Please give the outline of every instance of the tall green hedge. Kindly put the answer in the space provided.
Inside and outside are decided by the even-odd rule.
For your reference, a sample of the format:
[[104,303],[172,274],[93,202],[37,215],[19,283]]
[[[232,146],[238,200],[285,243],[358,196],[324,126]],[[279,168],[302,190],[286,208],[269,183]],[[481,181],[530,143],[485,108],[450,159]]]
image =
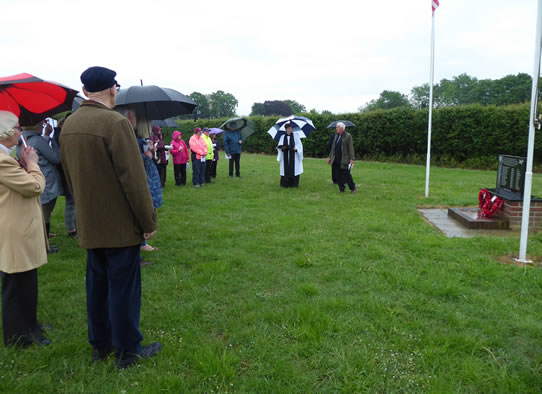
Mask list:
[[[529,110],[529,104],[523,104],[503,107],[474,105],[441,108],[433,111],[431,155],[433,163],[437,164],[477,168],[495,168],[499,154],[525,156],[527,149]],[[380,110],[369,112],[337,115],[319,114],[303,114],[312,120],[317,129],[303,142],[305,155],[312,157],[327,157],[329,138],[334,131],[325,127],[333,121],[342,119],[352,121],[358,127],[348,130],[353,136],[356,155],[359,159],[400,161],[421,164],[425,162],[427,147],[427,132],[428,110],[419,110],[404,108],[388,110]],[[244,151],[255,153],[275,153],[276,144],[266,132],[279,117],[254,116],[249,118],[255,123],[256,132],[245,141]],[[183,133],[183,137],[187,142],[195,127],[218,127],[227,119],[204,119],[196,121],[179,121],[178,129]],[[542,164],[542,138],[537,134],[534,161],[538,164]],[[165,130],[169,142],[172,129]],[[221,133],[219,140],[223,138]]]

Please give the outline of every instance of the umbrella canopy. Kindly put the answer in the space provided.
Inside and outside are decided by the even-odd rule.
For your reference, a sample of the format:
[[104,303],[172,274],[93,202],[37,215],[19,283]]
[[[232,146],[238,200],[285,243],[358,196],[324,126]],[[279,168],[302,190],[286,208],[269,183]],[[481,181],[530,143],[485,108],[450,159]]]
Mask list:
[[73,100],[77,93],[77,91],[55,82],[45,81],[39,78],[29,74],[24,73],[0,78],[0,110],[8,111],[13,113],[19,117],[19,122],[21,126],[29,126],[34,125],[46,118],[62,112],[71,110]]
[[340,121],[335,121],[329,124],[326,128],[335,128],[337,124],[337,123],[341,122],[344,123],[345,127],[356,127],[356,125],[351,122],[347,120],[338,120]]
[[171,127],[175,128],[178,127],[178,124],[175,119],[177,118],[173,117],[171,118],[170,118],[162,120],[153,120],[152,122],[152,126],[167,127]]
[[210,134],[219,134],[223,132],[224,132],[224,130],[219,128],[211,128],[210,130]]
[[268,135],[269,133],[273,139],[278,141],[283,134],[285,134],[285,125],[289,123],[292,125],[292,129],[293,133],[298,133],[300,138],[304,138],[307,137],[316,129],[311,120],[305,117],[293,115],[291,116],[279,119],[268,131]]
[[249,136],[255,132],[255,127],[253,122],[248,119],[243,117],[237,118],[232,118],[223,123],[219,128],[226,129],[231,129],[235,131],[240,131],[244,140]]
[[116,101],[116,106],[129,105],[135,108],[137,115],[147,119],[161,120],[184,114],[191,114],[198,104],[183,94],[173,89],[157,87],[151,84],[146,86],[133,86],[119,91]]

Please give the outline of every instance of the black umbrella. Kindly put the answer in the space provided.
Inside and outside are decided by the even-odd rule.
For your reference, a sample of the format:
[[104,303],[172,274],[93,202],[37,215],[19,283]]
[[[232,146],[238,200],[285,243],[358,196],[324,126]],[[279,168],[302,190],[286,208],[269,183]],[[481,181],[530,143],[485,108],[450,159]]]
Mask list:
[[356,127],[356,125],[351,122],[347,120],[338,120],[340,121],[335,121],[331,123],[326,127],[329,128],[335,128],[337,124],[337,123],[341,122],[345,124],[345,127]]
[[135,108],[137,114],[147,119],[161,120],[180,115],[192,113],[198,104],[188,97],[173,89],[160,87],[151,85],[145,86],[133,86],[126,89],[121,89],[117,95],[116,106],[129,105]]
[[167,127],[174,127],[172,128],[178,127],[178,123],[174,120],[177,118],[173,117],[171,118],[170,118],[162,120],[153,120],[152,122],[152,126]]
[[249,136],[255,132],[255,126],[253,122],[249,119],[242,117],[237,118],[233,118],[229,119],[221,125],[219,127],[224,130],[229,130],[240,131],[244,140]]

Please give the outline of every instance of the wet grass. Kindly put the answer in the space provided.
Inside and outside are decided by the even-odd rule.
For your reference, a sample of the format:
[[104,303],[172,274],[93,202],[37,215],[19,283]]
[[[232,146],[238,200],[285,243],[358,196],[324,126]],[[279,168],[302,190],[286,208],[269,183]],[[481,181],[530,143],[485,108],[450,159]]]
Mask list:
[[[85,253],[64,235],[61,200],[53,216],[53,230],[60,234],[54,241],[61,249],[39,272],[40,297],[39,318],[53,325],[51,347],[17,350],[0,347],[0,390],[4,392],[368,392],[408,391],[457,392],[539,392],[542,386],[542,336],[540,328],[542,273],[539,267],[523,268],[497,263],[498,256],[518,253],[520,241],[516,236],[462,239],[447,238],[425,223],[415,207],[476,205],[479,188],[494,186],[496,172],[432,168],[430,198],[424,199],[425,168],[417,166],[358,162],[352,173],[360,191],[357,195],[339,194],[330,181],[330,170],[324,160],[306,159],[299,190],[279,188],[278,164],[272,156],[242,155],[242,179],[227,177],[226,160],[220,160],[217,179],[203,188],[175,187],[170,165],[163,207],[159,209],[160,229],[151,244],[160,249],[144,256],[154,264],[143,268],[143,300],[141,326],[146,342],[162,341],[163,353],[126,371],[116,371],[112,360],[92,365],[87,337],[84,279]],[[542,256],[542,235],[530,235],[528,253]],[[533,194],[542,195],[542,177],[535,175]]]

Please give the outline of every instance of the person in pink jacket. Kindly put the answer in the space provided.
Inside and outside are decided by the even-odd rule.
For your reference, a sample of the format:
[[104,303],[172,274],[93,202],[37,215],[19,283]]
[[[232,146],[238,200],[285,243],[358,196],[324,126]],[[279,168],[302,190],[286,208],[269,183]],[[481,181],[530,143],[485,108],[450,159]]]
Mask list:
[[193,175],[192,180],[194,187],[199,188],[200,186],[205,184],[205,163],[207,152],[207,145],[201,136],[202,132],[202,128],[195,128],[194,133],[190,139],[189,144],[191,152],[191,156]]
[[189,159],[188,149],[185,142],[182,139],[182,132],[175,130],[172,135],[172,137],[170,153],[173,157],[174,168],[175,186],[182,186],[186,184],[186,165]]

